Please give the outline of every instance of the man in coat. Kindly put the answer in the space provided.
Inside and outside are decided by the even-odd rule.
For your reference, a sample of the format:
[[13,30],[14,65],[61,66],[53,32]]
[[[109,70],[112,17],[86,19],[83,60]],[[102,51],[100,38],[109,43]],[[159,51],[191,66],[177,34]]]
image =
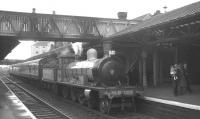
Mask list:
[[172,65],[170,69],[170,73],[172,77],[173,85],[173,90],[174,96],[177,96],[178,94],[178,83],[179,85],[178,81],[179,83],[178,79],[179,81],[177,74],[177,70],[178,66],[179,65],[176,64]]
[[182,63],[183,72],[185,79],[186,87],[185,87],[188,92],[191,93],[192,92],[189,81],[189,76],[187,64],[184,60]]

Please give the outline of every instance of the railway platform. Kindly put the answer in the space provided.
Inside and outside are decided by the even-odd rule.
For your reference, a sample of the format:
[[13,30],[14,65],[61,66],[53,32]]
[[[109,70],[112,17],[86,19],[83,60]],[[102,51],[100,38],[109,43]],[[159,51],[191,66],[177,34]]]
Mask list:
[[192,91],[191,93],[187,92],[181,95],[175,96],[174,97],[173,90],[173,89],[171,85],[161,85],[163,86],[155,87],[151,87],[145,88],[143,94],[137,99],[136,100],[137,104],[137,108],[139,112],[144,113],[148,115],[153,116],[164,119],[198,119],[200,116],[200,101],[199,103],[200,95],[200,85],[191,85]]
[[[177,96],[174,96],[173,91],[173,87],[170,85],[164,85],[160,86],[156,88],[151,88],[151,87],[144,90],[144,96],[146,97],[150,97],[155,99],[159,99],[166,100],[162,102],[169,102],[169,101],[173,102],[177,102],[176,104],[178,105],[179,102],[179,105],[183,104],[184,106],[184,104],[193,105],[193,107],[198,107],[199,105],[199,111],[200,109],[200,100],[199,102],[200,96],[200,85],[191,85],[192,91],[191,93],[190,93],[186,91],[184,91],[186,92]],[[174,104],[175,106],[175,103]]]
[[6,86],[1,80],[1,76],[0,78],[0,119],[36,119],[36,118],[25,106],[12,91],[9,90]]

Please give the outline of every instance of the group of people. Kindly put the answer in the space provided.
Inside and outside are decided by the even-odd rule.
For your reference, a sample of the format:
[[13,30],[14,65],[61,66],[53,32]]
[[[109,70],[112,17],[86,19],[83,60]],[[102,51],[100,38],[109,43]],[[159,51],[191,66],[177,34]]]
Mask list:
[[185,93],[187,90],[190,94],[191,90],[189,82],[188,71],[186,62],[181,62],[176,64],[175,64],[171,66],[170,71],[171,77],[172,75],[173,85],[173,92],[175,96]]

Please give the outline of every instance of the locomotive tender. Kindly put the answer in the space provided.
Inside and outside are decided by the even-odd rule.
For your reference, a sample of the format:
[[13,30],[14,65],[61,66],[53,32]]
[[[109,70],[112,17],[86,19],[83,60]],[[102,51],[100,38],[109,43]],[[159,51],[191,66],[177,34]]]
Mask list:
[[21,63],[15,64],[11,66],[12,68],[10,74],[16,76],[24,77],[23,79],[34,84],[34,85],[42,87],[53,91],[53,92],[66,98],[70,98],[71,100],[79,102],[81,104],[86,105],[90,108],[97,108],[103,113],[109,113],[110,109],[115,107],[119,107],[123,110],[126,107],[134,106],[135,87],[129,85],[125,72],[125,62],[119,57],[115,55],[107,56],[102,57],[104,58],[97,59],[97,51],[94,49],[89,49],[87,52],[87,60],[81,61],[75,61],[73,54],[68,52],[64,57],[53,56]]

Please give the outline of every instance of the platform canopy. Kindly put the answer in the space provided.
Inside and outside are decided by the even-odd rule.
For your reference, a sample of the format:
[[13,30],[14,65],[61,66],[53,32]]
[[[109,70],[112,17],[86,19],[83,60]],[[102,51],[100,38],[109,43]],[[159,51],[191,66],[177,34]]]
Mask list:
[[171,11],[164,13],[158,14],[153,16],[149,19],[134,26],[131,26],[103,40],[115,43],[119,45],[134,46],[141,46],[149,44],[147,45],[153,45],[166,42],[189,41],[194,40],[195,38],[196,42],[200,42],[198,40],[200,36],[200,2],[198,2],[191,4]]

